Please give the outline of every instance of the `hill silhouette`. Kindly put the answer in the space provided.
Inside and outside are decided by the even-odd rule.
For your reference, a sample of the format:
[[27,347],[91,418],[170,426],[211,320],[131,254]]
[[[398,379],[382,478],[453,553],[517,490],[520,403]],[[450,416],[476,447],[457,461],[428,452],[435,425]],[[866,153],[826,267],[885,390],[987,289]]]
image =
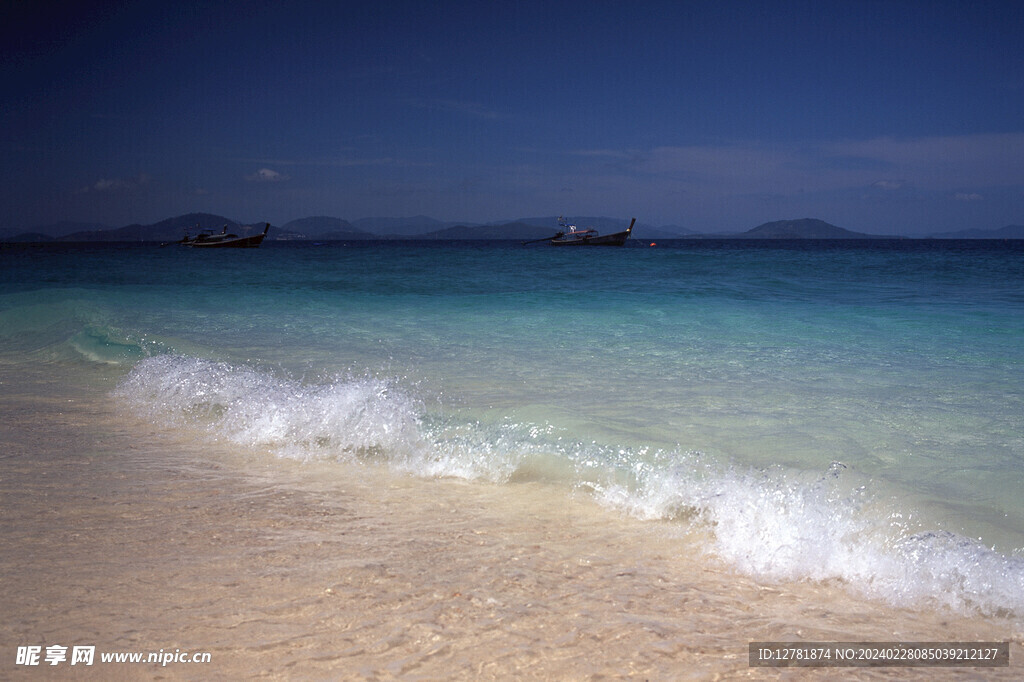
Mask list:
[[226,224],[228,231],[244,236],[262,230],[262,226],[244,226],[226,217],[208,213],[191,213],[161,221],[151,225],[132,224],[121,228],[102,230],[91,230],[72,233],[62,237],[59,241],[76,242],[105,241],[175,241],[181,238],[186,232],[192,234],[202,231],[220,232]]
[[939,239],[1024,239],[1024,225],[1008,225],[999,229],[989,230],[975,229],[936,234],[932,237]]
[[517,222],[498,225],[486,225],[480,226],[460,225],[443,229],[418,236],[419,239],[496,240],[521,240],[538,239],[555,235],[557,230],[551,228]]
[[805,219],[775,221],[760,225],[746,232],[734,236],[738,238],[759,239],[868,239],[885,238],[884,236],[855,232],[833,225],[818,219],[805,218]]
[[377,239],[377,235],[357,228],[347,220],[326,216],[316,216],[290,221],[280,228],[279,235],[288,235],[288,239],[348,240],[359,239]]

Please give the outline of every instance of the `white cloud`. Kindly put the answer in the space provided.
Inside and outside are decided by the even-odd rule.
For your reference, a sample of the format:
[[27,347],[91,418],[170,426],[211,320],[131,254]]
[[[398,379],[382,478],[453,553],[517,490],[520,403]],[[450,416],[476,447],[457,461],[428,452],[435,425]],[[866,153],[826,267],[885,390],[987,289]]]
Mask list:
[[828,146],[832,151],[874,159],[886,164],[915,185],[934,190],[949,190],[958,186],[1011,186],[1024,184],[1024,133],[1008,133],[898,139],[894,138],[876,138],[867,140],[838,142]]
[[124,180],[118,179],[100,179],[91,187],[96,191],[106,191],[126,188],[128,185]]
[[984,187],[1024,187],[1024,133],[898,139],[894,138],[765,144],[743,141],[728,144],[658,147],[646,150],[624,149],[619,151],[599,148],[569,152],[589,168],[575,168],[574,173],[623,181],[642,178],[646,184],[670,186],[699,195],[714,196],[759,195],[792,195],[872,188],[889,192],[913,187],[919,191],[943,193],[963,201],[976,201],[983,198],[975,192]]
[[291,178],[268,168],[261,168],[253,174],[246,176],[246,180],[254,182],[281,182],[289,180]]
[[130,178],[101,178],[94,183],[78,189],[78,193],[82,194],[90,192],[109,192],[126,190],[147,184],[151,178],[143,172],[138,175]]
[[969,193],[959,192],[954,194],[954,199],[958,201],[970,202],[979,201],[983,200],[983,196],[979,194],[975,193]]

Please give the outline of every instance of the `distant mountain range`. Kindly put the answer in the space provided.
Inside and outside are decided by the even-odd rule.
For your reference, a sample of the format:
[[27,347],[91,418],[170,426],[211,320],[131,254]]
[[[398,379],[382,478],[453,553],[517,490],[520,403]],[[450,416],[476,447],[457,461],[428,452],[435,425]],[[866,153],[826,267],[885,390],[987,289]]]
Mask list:
[[283,238],[279,235],[295,235],[287,238],[296,239],[308,238],[320,240],[337,240],[370,239],[378,238],[374,234],[357,228],[347,220],[331,217],[322,216],[305,218],[288,222],[280,228],[278,239]]
[[228,231],[242,235],[247,235],[262,231],[263,224],[246,226],[225,217],[202,213],[193,213],[172,218],[150,225],[134,224],[118,228],[112,228],[97,224],[64,222],[52,225],[36,227],[30,232],[5,237],[5,241],[53,241],[76,242],[117,241],[125,242],[136,241],[153,241],[158,242],[177,241],[187,232],[193,234],[202,231],[220,232],[226,225]]
[[[559,231],[557,216],[536,217],[488,224],[444,222],[425,216],[402,218],[365,218],[353,221],[327,216],[316,216],[291,221],[279,227],[272,225],[267,240],[345,241],[395,239],[460,240],[474,239],[491,240],[501,239],[516,240],[543,239]],[[148,225],[135,224],[117,228],[95,223],[60,222],[20,232],[9,230],[0,233],[0,241],[15,242],[63,241],[68,242],[118,241],[167,242],[179,240],[186,232],[192,234],[202,231],[220,232],[226,225],[228,231],[244,236],[263,231],[264,223],[244,224],[216,214],[191,213]],[[664,239],[890,239],[898,237],[854,232],[817,219],[806,218],[765,223],[745,232],[728,234],[714,233],[699,234],[674,225],[657,227],[640,223],[634,228],[634,237],[641,240]],[[1024,225],[1012,225],[993,230],[970,230],[929,235],[937,239],[1024,239]],[[603,217],[586,217],[573,220],[582,227],[592,227],[602,232],[614,232],[626,229],[629,220]]]
[[[365,218],[351,222],[337,217],[315,216],[291,221],[279,227],[272,225],[267,240],[290,240],[335,241],[412,239],[443,240],[447,239],[518,240],[541,239],[559,232],[558,216],[520,219],[516,221],[483,224],[475,223],[444,222],[424,216],[405,218]],[[263,231],[263,223],[244,224],[223,216],[204,213],[192,213],[148,225],[135,224],[118,228],[98,224],[65,222],[35,227],[25,232],[0,232],[0,240],[11,242],[35,242],[58,241],[73,242],[118,241],[170,242],[180,240],[185,233],[195,234],[201,231],[220,232],[226,225],[227,231],[244,236]],[[644,238],[670,239],[686,237],[686,231],[681,228],[661,228],[638,224],[634,232]],[[576,223],[604,231],[621,231],[627,228],[630,221],[610,218],[579,218]]]

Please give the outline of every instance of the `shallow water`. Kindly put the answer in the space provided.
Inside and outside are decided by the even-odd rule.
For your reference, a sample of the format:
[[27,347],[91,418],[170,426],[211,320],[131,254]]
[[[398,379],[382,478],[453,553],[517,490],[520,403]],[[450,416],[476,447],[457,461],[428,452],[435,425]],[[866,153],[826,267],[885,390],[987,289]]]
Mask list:
[[[7,653],[0,669],[12,675],[27,669],[11,665],[15,645],[95,645],[98,652],[209,652],[209,664],[113,664],[53,669],[63,679],[211,678],[346,679],[672,678],[746,675],[749,641],[1012,641],[1011,662],[1024,654],[1019,626],[1004,618],[967,616],[932,610],[894,608],[853,594],[843,582],[765,582],[752,579],[705,555],[706,534],[671,523],[651,523],[624,516],[560,485],[537,480],[499,485],[396,474],[380,464],[283,460],[226,443],[197,444],[192,438],[123,416],[116,401],[91,400],[83,394],[60,401],[39,399],[46,387],[20,380],[24,394],[0,401],[0,413],[14,428],[6,432],[0,494],[4,543],[0,556],[0,601],[6,608],[0,631]],[[952,678],[963,670],[899,669],[900,678]],[[881,679],[892,670],[846,670],[854,679]],[[985,670],[986,679],[1016,679],[1018,668]]]
[[[483,577],[516,554],[531,566],[515,575],[558,604],[547,621],[520,603],[502,618],[563,629],[576,617],[589,625],[554,649],[497,625],[489,643],[542,668],[565,656],[572,671],[599,616],[621,625],[630,599],[660,613],[644,631],[677,638],[671,659],[699,650],[690,632],[704,631],[724,648],[775,633],[746,603],[764,595],[787,595],[780,637],[817,608],[828,629],[883,639],[893,618],[939,636],[942,622],[1012,634],[1024,613],[1024,510],[1019,495],[1024,447],[1024,253],[1015,243],[752,244],[682,242],[655,249],[628,248],[579,253],[496,244],[277,245],[228,255],[146,247],[29,247],[1,250],[0,347],[8,420],[3,504],[35,512],[7,523],[18,544],[42,553],[39,501],[48,501],[69,532],[88,521],[106,543],[119,517],[108,497],[113,489],[142,507],[124,534],[130,557],[155,552],[144,539],[188,527],[187,538],[226,534],[251,518],[253,535],[216,544],[174,542],[174,556],[196,564],[172,576],[152,554],[151,587],[181,578],[217,583],[199,564],[212,563],[250,589],[237,570],[242,557],[279,549],[284,588],[260,608],[276,609],[304,577],[323,583],[325,564],[363,576],[350,547],[313,551],[334,534],[420,547],[405,566],[393,551],[372,570],[353,584],[378,586],[368,599],[392,608],[397,575],[439,624],[451,594],[493,593],[518,589]],[[402,658],[363,640],[385,627],[382,611],[378,625],[349,624],[361,634],[337,656],[373,666]],[[479,620],[490,607],[462,620],[462,636],[435,660],[464,663],[484,627]],[[717,606],[702,626],[678,599],[690,589]],[[313,614],[332,625],[303,635],[319,643],[342,624],[309,603],[292,625]],[[225,624],[199,596],[188,598],[214,631]],[[676,599],[658,607],[650,583],[675,584]],[[24,577],[41,559],[21,553],[8,574]],[[625,597],[585,607],[585,595],[616,593],[626,575]],[[413,659],[429,648],[426,630],[420,639],[399,638]],[[26,623],[52,611],[38,602],[18,604]],[[268,522],[294,531],[271,534],[280,547],[254,538]],[[451,575],[435,584],[423,566],[449,565]],[[325,528],[313,509],[354,509],[355,520],[332,510]],[[75,417],[64,430],[50,427],[55,412]],[[559,584],[558,571],[568,571],[581,593]],[[94,604],[90,621],[116,630]],[[836,600],[864,617],[855,628]],[[297,665],[315,654],[307,649],[286,655]],[[139,615],[153,644],[153,614]],[[608,648],[612,631],[588,645]]]

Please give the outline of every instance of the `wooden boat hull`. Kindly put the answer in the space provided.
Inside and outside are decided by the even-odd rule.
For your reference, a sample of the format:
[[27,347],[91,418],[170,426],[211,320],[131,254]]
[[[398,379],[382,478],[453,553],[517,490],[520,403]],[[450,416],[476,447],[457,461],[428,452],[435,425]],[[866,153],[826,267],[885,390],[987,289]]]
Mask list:
[[263,233],[244,237],[239,237],[232,235],[217,235],[211,236],[203,235],[184,243],[192,248],[255,248],[259,246],[266,236],[269,229],[269,223],[266,223]]
[[550,244],[553,246],[623,246],[630,236],[635,222],[635,217],[631,222],[628,229],[621,232],[605,235],[592,235],[582,234],[574,235],[570,233],[558,238],[551,239]]
[[549,242],[553,246],[622,246],[629,237],[629,231],[606,235],[602,235],[591,237],[582,237],[567,239],[554,239]]
[[201,241],[195,241],[188,245],[194,248],[256,248],[264,241],[265,233],[251,236],[207,242]]

